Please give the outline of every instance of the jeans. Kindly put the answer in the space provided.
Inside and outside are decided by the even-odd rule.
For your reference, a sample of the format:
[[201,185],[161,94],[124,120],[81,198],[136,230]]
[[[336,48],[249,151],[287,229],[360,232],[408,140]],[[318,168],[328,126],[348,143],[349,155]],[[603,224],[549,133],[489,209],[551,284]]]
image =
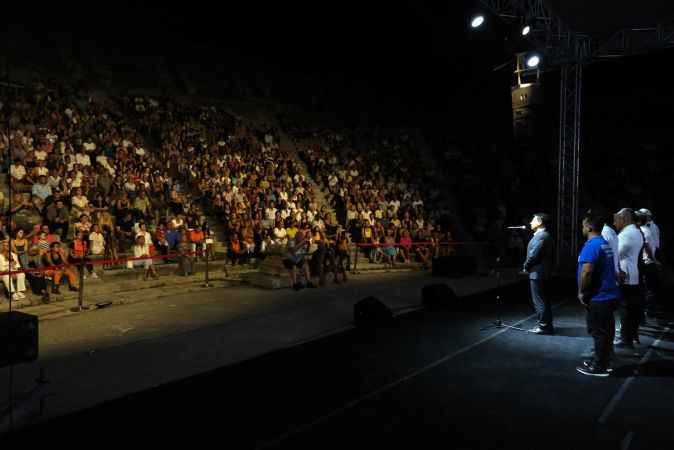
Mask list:
[[591,301],[587,310],[587,329],[589,334],[593,337],[595,353],[595,364],[601,368],[606,368],[611,355],[613,354],[613,343],[615,332],[615,323],[614,312],[616,300],[608,300],[606,301]]
[[532,295],[533,305],[537,314],[537,318],[539,327],[550,331],[553,327],[553,321],[551,303],[547,295],[547,280],[537,279],[530,279],[531,295]]

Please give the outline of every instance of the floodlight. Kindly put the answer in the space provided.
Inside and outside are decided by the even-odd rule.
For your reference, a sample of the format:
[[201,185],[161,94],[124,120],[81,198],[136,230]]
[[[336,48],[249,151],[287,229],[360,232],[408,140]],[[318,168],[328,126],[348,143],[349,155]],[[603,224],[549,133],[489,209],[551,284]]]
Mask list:
[[471,22],[471,27],[474,28],[478,28],[484,23],[485,19],[483,15],[478,15],[474,17]]

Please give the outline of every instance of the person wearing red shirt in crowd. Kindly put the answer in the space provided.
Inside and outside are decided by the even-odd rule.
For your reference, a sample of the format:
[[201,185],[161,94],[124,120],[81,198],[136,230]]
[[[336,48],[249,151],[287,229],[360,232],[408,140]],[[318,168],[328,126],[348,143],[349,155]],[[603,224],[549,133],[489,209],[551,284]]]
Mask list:
[[233,233],[229,241],[228,249],[227,250],[227,254],[234,267],[238,263],[242,265],[247,256],[243,250],[242,245],[236,233]]
[[[92,277],[93,278],[98,278],[97,274],[94,272],[93,265],[89,262],[92,260],[88,257],[89,251],[88,243],[84,238],[84,231],[78,231],[70,245],[70,254],[68,260],[73,265],[80,267],[82,263],[86,264],[87,270]],[[84,279],[86,279],[86,275],[84,275]]]
[[192,228],[189,234],[190,240],[192,244],[192,250],[197,253],[194,258],[198,260],[199,255],[201,255],[203,251],[204,245],[205,236],[203,231],[199,228]]
[[400,248],[403,255],[406,263],[410,263],[410,256],[412,244],[412,239],[408,230],[405,229],[402,231],[402,235],[400,239]]

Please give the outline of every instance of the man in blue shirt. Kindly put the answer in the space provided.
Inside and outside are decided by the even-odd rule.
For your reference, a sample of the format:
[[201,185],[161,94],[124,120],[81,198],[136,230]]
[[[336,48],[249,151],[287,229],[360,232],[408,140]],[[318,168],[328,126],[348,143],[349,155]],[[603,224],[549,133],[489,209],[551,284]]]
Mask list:
[[587,310],[587,323],[588,333],[594,338],[594,358],[577,367],[578,372],[586,375],[604,377],[609,375],[609,360],[613,352],[613,341],[615,330],[614,310],[616,302],[620,295],[614,266],[614,256],[610,244],[600,236],[604,223],[604,219],[600,214],[590,212],[585,215],[582,225],[583,236],[587,239],[578,259],[578,298],[580,302]]

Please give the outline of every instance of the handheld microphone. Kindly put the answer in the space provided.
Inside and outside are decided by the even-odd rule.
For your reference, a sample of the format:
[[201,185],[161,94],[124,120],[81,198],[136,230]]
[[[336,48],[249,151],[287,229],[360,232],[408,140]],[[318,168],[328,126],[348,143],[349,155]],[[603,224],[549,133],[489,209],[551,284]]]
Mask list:
[[525,229],[528,227],[524,226],[511,226],[507,227],[507,229]]

